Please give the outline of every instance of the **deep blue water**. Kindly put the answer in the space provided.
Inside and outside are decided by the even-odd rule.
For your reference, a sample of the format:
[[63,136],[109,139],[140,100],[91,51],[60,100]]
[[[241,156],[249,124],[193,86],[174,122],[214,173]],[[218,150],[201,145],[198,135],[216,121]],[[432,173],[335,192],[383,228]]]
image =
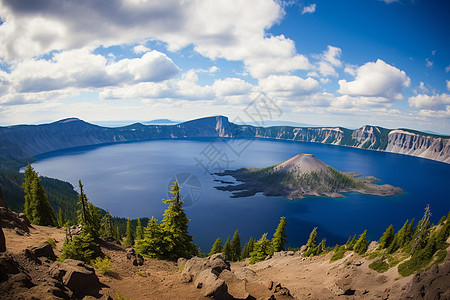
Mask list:
[[[40,175],[57,178],[78,186],[78,179],[82,179],[88,199],[98,206],[109,210],[113,215],[133,218],[155,216],[159,221],[166,206],[160,199],[167,198],[168,185],[178,173],[178,180],[184,182],[187,174],[192,176],[181,191],[186,203],[186,212],[190,220],[190,233],[195,236],[195,241],[204,251],[208,251],[217,236],[224,240],[238,228],[243,243],[251,236],[258,239],[265,231],[271,237],[282,215],[287,219],[288,242],[293,248],[304,244],[313,227],[318,227],[319,240],[325,236],[328,245],[345,242],[350,235],[359,234],[368,228],[368,239],[378,239],[387,227],[392,223],[397,231],[407,219],[422,217],[425,205],[430,204],[432,213],[431,221],[435,223],[450,211],[450,165],[425,159],[395,154],[322,144],[298,142],[265,140],[246,140],[190,139],[186,140],[161,140],[75,148],[40,155],[33,165]],[[247,167],[264,167],[281,162],[299,153],[310,153],[326,163],[341,171],[354,171],[366,176],[371,175],[381,179],[381,183],[388,183],[402,188],[406,193],[389,197],[383,197],[349,193],[343,198],[311,197],[292,201],[279,197],[267,197],[260,194],[244,198],[230,198],[231,193],[214,189],[219,183],[199,165],[198,160],[205,166],[210,162],[210,172]]]

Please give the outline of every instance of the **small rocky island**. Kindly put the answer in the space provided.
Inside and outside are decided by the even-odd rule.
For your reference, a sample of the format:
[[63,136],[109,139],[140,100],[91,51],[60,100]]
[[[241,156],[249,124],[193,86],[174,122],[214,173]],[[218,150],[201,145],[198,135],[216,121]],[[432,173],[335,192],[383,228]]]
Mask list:
[[[217,173],[214,175],[223,176],[231,176],[242,183],[236,185],[216,186],[215,189],[233,192],[232,198],[252,196],[259,192],[267,196],[282,196],[291,200],[302,198],[309,195],[316,196],[343,197],[342,193],[354,192],[372,195],[385,196],[390,196],[403,193],[402,189],[388,184],[380,185],[374,183],[380,180],[372,176],[364,177],[357,173],[352,172],[344,173],[337,170],[326,164],[310,154],[299,154],[279,164],[260,169],[254,168],[243,168],[236,170],[227,170],[221,173]],[[229,183],[229,182],[218,180],[223,183]]]

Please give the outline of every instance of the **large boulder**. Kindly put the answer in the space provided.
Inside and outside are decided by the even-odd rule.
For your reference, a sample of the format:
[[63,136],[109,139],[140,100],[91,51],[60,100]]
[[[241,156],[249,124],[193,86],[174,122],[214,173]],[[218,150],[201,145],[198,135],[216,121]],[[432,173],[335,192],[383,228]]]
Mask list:
[[65,260],[67,261],[61,262],[56,261],[52,265],[50,269],[52,277],[59,280],[73,292],[76,297],[81,298],[87,295],[97,295],[99,290],[101,289],[100,283],[94,269],[86,265],[81,261],[70,259]]
[[38,245],[29,247],[24,250],[24,255],[28,258],[36,261],[40,257],[45,257],[49,259],[54,261],[57,258],[53,251],[53,249],[50,243],[48,242],[44,242]]
[[228,289],[226,284],[224,280],[219,278],[216,274],[213,273],[211,269],[205,269],[199,274],[198,274],[194,284],[197,288],[202,290],[203,296],[208,297],[219,300],[224,299],[233,299],[228,293]]
[[194,257],[190,259],[185,263],[184,268],[182,274],[190,274],[194,280],[202,271],[209,269],[212,270],[210,271],[218,277],[223,270],[230,270],[230,263],[226,262],[224,253],[218,253],[206,258]]

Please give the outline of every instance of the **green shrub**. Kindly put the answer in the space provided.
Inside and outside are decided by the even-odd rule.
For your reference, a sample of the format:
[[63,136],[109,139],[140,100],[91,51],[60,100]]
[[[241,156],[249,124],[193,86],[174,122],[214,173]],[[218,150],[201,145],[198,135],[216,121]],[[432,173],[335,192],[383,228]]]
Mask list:
[[386,272],[389,268],[389,264],[385,262],[386,261],[382,258],[376,260],[369,265],[370,268],[380,273],[382,273]]
[[120,300],[131,300],[133,299],[123,296],[123,294],[119,291],[117,291],[117,298],[115,299]]
[[103,260],[101,257],[97,257],[91,264],[101,273],[105,275],[110,274],[112,271],[111,266],[111,262],[108,257],[104,257]]
[[66,259],[71,259],[80,260],[89,263],[93,260],[102,255],[102,253],[99,245],[94,239],[90,233],[83,230],[80,234],[73,237],[72,241],[65,243],[62,250],[62,254],[59,260],[63,261]]
[[443,263],[445,261],[447,254],[447,250],[443,249],[444,250],[439,250],[435,255],[435,259],[433,263],[433,265]]
[[367,259],[371,260],[375,258],[380,256],[380,253],[377,251],[372,252],[367,254]]

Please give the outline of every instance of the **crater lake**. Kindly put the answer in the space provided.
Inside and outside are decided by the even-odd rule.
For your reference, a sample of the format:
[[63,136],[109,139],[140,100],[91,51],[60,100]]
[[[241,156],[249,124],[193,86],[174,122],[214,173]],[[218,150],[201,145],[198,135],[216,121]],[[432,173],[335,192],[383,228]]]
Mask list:
[[[426,204],[430,205],[432,214],[431,221],[436,224],[443,215],[447,215],[450,209],[449,187],[450,183],[450,165],[430,160],[410,156],[324,144],[273,140],[234,140],[206,139],[181,139],[159,140],[72,148],[39,155],[33,166],[40,175],[68,181],[78,190],[78,179],[82,180],[89,201],[117,216],[134,218],[155,216],[160,221],[166,206],[160,199],[168,198],[169,185],[176,179],[181,183],[186,212],[190,220],[189,231],[194,237],[194,241],[204,252],[208,252],[217,236],[224,240],[238,228],[243,245],[251,235],[258,240],[264,232],[268,232],[268,237],[272,237],[281,216],[285,216],[287,221],[288,246],[298,247],[306,243],[309,234],[314,227],[318,227],[318,241],[325,237],[329,246],[345,243],[349,236],[358,235],[367,229],[368,240],[377,240],[391,223],[397,231],[407,219],[415,218],[416,222],[422,217]],[[402,188],[405,192],[396,196],[384,197],[351,193],[344,194],[345,198],[311,197],[295,200],[288,200],[282,197],[268,197],[259,193],[254,196],[241,198],[231,198],[231,192],[216,190],[215,186],[226,184],[216,180],[235,181],[230,177],[217,177],[211,174],[228,169],[234,170],[243,167],[265,167],[282,162],[300,153],[309,153],[338,170],[345,172],[356,172],[366,176],[374,176],[381,180],[380,184],[386,183]]]

